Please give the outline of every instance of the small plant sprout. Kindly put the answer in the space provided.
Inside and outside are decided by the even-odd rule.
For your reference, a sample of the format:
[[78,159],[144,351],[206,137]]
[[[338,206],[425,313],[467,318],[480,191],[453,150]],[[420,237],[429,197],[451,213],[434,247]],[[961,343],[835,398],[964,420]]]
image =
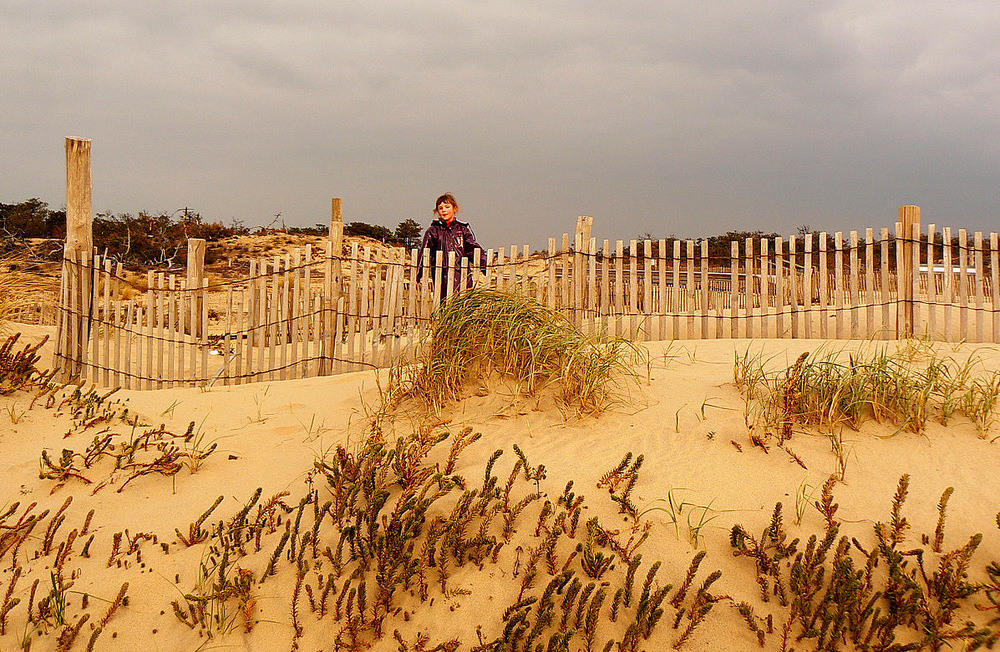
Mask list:
[[317,415],[313,414],[308,424],[304,423],[303,421],[299,421],[306,433],[306,439],[310,442],[331,429],[324,425],[324,421],[317,422]]
[[270,388],[270,385],[266,385],[260,395],[254,393],[252,397],[256,407],[256,417],[250,421],[253,423],[263,423],[267,420],[262,414],[264,401]]
[[701,416],[701,420],[707,419],[706,408],[711,408],[723,410],[733,410],[734,408],[722,405],[718,405],[709,402],[716,399],[719,397],[706,397],[700,407],[699,411]]
[[688,404],[685,403],[678,408],[675,412],[675,433],[680,433],[680,415],[681,410]]
[[169,406],[159,413],[159,416],[166,416],[173,419],[175,409],[182,403],[178,400],[174,400]]
[[[708,505],[700,506],[694,506],[687,516],[688,534],[688,538],[693,548],[698,549],[702,536],[702,529],[710,522],[719,516],[711,509],[711,501]],[[696,516],[695,512],[698,512]]]
[[185,445],[184,452],[186,465],[191,474],[197,473],[205,459],[215,452],[218,444],[214,441],[210,443],[205,441],[206,434],[203,429],[204,421],[202,422],[195,431],[190,433],[184,440]]
[[847,459],[852,450],[850,447],[845,446],[843,436],[843,427],[832,426],[827,436],[830,442],[832,451],[835,455],[836,469],[836,476],[843,483],[846,477]]
[[807,476],[799,485],[796,491],[795,500],[795,524],[800,526],[807,506],[812,503],[812,497],[815,491],[816,487],[807,483]]
[[677,353],[672,351],[676,342],[675,340],[671,340],[662,350],[662,355],[664,367],[668,366],[672,362],[677,359]]
[[12,424],[17,425],[27,412],[29,408],[26,408],[19,410],[16,401],[5,406],[5,410]]

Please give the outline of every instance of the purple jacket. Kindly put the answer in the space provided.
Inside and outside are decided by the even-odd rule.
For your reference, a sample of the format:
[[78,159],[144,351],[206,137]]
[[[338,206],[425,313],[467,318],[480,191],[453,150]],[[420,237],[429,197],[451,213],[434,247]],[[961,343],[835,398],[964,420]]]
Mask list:
[[[431,224],[425,233],[417,259],[417,280],[420,281],[423,271],[423,262],[425,255],[428,257],[429,271],[433,280],[436,263],[436,252],[443,251],[442,287],[440,291],[443,297],[447,288],[448,256],[453,251],[456,256],[456,267],[453,271],[453,286],[455,290],[463,289],[459,259],[463,257],[469,259],[471,267],[476,248],[480,249],[479,266],[484,274],[487,267],[487,255],[475,238],[474,234],[468,223],[456,219],[449,225],[437,217]],[[466,281],[465,287],[472,287],[471,273]]]

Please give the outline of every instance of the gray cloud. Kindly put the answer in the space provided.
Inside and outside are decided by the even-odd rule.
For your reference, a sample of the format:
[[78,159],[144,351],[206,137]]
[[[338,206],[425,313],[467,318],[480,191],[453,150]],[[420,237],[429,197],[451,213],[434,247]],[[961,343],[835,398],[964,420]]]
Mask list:
[[62,136],[78,135],[94,139],[95,210],[132,211],[194,207],[210,219],[243,218],[247,224],[267,223],[279,211],[290,225],[326,222],[330,196],[344,196],[346,217],[389,225],[410,217],[428,222],[433,198],[445,190],[455,191],[483,241],[496,245],[525,241],[535,246],[571,227],[577,214],[595,215],[597,236],[628,239],[642,232],[698,236],[734,228],[791,231],[804,222],[829,231],[889,225],[899,204],[922,204],[927,222],[994,230],[998,215],[1000,17],[990,3],[961,0],[944,5],[922,1],[742,2],[481,2],[396,0],[383,3],[314,2],[18,3],[0,10],[0,28],[8,37],[0,46],[0,202],[36,196],[57,205],[63,201]]

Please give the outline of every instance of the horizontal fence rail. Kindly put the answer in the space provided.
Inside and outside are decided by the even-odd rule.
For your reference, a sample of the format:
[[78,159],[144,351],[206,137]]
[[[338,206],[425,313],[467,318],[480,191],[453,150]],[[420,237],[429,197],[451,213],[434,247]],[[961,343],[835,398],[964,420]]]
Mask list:
[[[925,234],[917,224],[909,235],[899,223],[894,230],[756,238],[730,242],[728,252],[710,251],[708,241],[684,240],[598,241],[579,228],[571,247],[568,233],[559,246],[550,238],[548,251],[532,253],[526,245],[486,251],[486,274],[466,259],[449,262],[462,270],[458,289],[467,283],[522,293],[557,311],[589,334],[644,340],[750,338],[893,339],[908,336],[950,341],[1000,342],[998,234],[969,233],[929,225]],[[67,375],[103,385],[142,389],[280,380],[386,367],[402,353],[416,351],[441,300],[441,283],[456,291],[452,274],[441,275],[445,260],[425,260],[418,280],[417,251],[374,249],[353,244],[334,255],[332,242],[324,248],[307,246],[282,256],[252,260],[247,278],[217,283],[174,275],[150,270],[142,287],[127,280],[121,266],[100,257],[65,259],[58,317],[57,360]]]

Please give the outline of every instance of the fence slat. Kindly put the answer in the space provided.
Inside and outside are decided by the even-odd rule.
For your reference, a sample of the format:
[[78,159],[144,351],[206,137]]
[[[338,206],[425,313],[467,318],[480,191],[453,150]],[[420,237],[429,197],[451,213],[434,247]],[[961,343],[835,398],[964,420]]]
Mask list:
[[125,323],[126,329],[124,335],[124,385],[125,389],[130,390],[134,387],[133,379],[134,369],[132,358],[132,344],[134,331],[135,305],[134,300],[127,300],[125,308]]
[[943,280],[944,306],[944,327],[945,331],[944,336],[945,341],[953,341],[952,326],[953,320],[954,288],[954,276],[952,250],[952,233],[950,227],[943,227]]
[[934,261],[935,257],[934,247],[935,245],[935,232],[936,226],[933,222],[928,225],[928,232],[926,253],[927,265],[927,294],[928,300],[926,333],[928,338],[933,339],[937,337],[937,278]]
[[710,278],[708,272],[708,265],[709,261],[708,250],[708,240],[704,238],[701,242],[700,271],[701,285],[700,289],[701,333],[702,339],[707,339],[718,330],[711,328],[710,319],[711,310],[710,293]]
[[905,275],[901,272],[904,268],[905,245],[905,241],[908,236],[903,232],[903,224],[900,222],[896,222],[896,310],[896,331],[895,335],[897,339],[901,339],[906,336],[907,331],[906,326],[906,282]]
[[[574,236],[573,275],[573,304],[574,324],[579,328],[583,326],[585,303],[585,281],[586,283],[584,248],[586,244],[583,239],[583,234],[578,230]],[[528,257],[524,256],[525,265]]]
[[756,336],[760,336],[760,333],[755,331],[754,324],[754,313],[756,300],[756,295],[754,273],[753,238],[746,238],[745,243],[745,267],[744,272],[745,290],[744,294],[745,298],[745,337],[750,340]]
[[[356,368],[363,369],[369,364],[370,347],[368,343],[368,335],[371,329],[372,298],[371,275],[371,257],[372,251],[370,247],[365,247],[362,255],[361,268],[361,300],[359,310],[358,347],[359,345],[357,360],[359,364]],[[447,289],[449,293],[453,291],[454,277],[452,271],[454,267],[454,252],[450,252],[448,259]]]
[[881,331],[883,340],[894,339],[895,333],[889,329],[894,329],[893,323],[890,318],[891,290],[892,286],[890,280],[889,261],[890,259],[889,248],[890,237],[888,228],[882,227],[880,237],[880,259],[881,277],[880,298],[882,305],[882,324]]
[[107,366],[111,367],[105,381],[106,386],[122,387],[123,383],[121,372],[122,368],[122,358],[123,304],[120,295],[120,285],[118,281],[120,274],[121,265],[119,264],[117,274],[112,275],[110,265],[108,269],[109,283],[113,283],[112,288],[113,296],[111,300],[113,306],[106,310],[106,319],[110,322],[109,331],[106,341],[110,344],[113,336],[114,362],[110,362],[110,354],[107,354],[109,361]]
[[770,338],[775,337],[771,315],[771,275],[770,244],[766,238],[760,238],[760,252],[760,331],[761,337]]
[[247,358],[249,354],[251,340],[248,326],[247,309],[248,288],[241,287],[236,291],[235,324],[235,331],[237,335],[233,347],[235,357],[233,361],[233,375],[235,384],[243,384],[245,380]]
[[984,260],[983,253],[983,233],[978,231],[974,235],[974,259],[975,281],[975,305],[976,327],[976,342],[986,342],[985,333],[984,308],[984,290],[983,285],[984,271],[983,264]]
[[[418,251],[414,248],[409,255],[409,263],[405,270],[407,276],[404,281],[407,285],[407,318],[403,326],[411,342],[414,342],[418,327],[417,316],[417,298],[419,293],[416,281],[417,261]],[[492,260],[492,250],[488,255],[488,260]],[[484,283],[488,286],[488,277]]]
[[254,317],[257,304],[256,282],[256,276],[259,272],[256,260],[251,258],[249,280],[245,292],[244,301],[246,313],[245,322],[241,315],[241,322],[245,327],[244,332],[246,333],[243,345],[244,354],[242,358],[240,383],[252,382],[254,355],[254,336],[256,332],[256,327],[260,320]]
[[849,287],[851,308],[850,309],[850,331],[852,340],[859,338],[859,288],[860,274],[858,253],[859,245],[859,236],[856,230],[850,231],[849,274]]
[[774,242],[774,249],[775,263],[774,267],[775,287],[775,305],[776,309],[775,320],[775,337],[780,338],[785,338],[789,336],[784,327],[785,298],[785,256],[783,238],[777,237]]
[[740,337],[738,320],[739,300],[740,295],[739,290],[739,242],[734,240],[730,244],[730,308],[729,313],[730,321],[729,338],[736,339]]
[[96,384],[100,382],[99,371],[102,364],[100,356],[101,351],[100,332],[100,290],[99,286],[101,279],[100,273],[101,265],[100,257],[95,252],[91,257],[85,270],[90,278],[90,295],[84,300],[89,300],[89,305],[84,307],[84,311],[87,315],[87,321],[84,329],[85,333],[84,348],[90,350],[84,376],[88,381]]
[[963,228],[959,230],[959,308],[960,328],[958,341],[964,341],[969,339],[969,316],[968,253],[968,230]]
[[330,350],[330,354],[333,359],[333,365],[334,373],[340,373],[351,370],[351,365],[345,361],[344,343],[345,337],[344,328],[350,323],[349,310],[345,314],[347,299],[342,293],[337,300],[337,304],[333,322],[336,328],[332,334],[332,342]]
[[182,379],[196,381],[201,377],[198,372],[198,341],[199,315],[197,285],[197,275],[182,282],[181,287],[183,298],[187,303],[189,316],[186,320],[190,330],[185,340],[183,320],[179,320],[178,326],[181,343],[180,347],[182,360],[186,349],[189,355],[189,368]]
[[207,333],[208,323],[208,299],[207,301],[209,279],[203,277],[201,281],[201,287],[199,295],[203,299],[198,302],[200,315],[200,329],[199,338],[195,341],[194,346],[200,353],[200,374],[198,384],[207,386],[211,380],[208,370],[208,363],[209,349]]
[[875,320],[874,268],[874,233],[872,228],[867,228],[865,234],[865,282],[864,287],[865,319],[864,337],[867,339],[875,336],[876,330],[874,326]]
[[310,300],[311,310],[311,327],[308,341],[309,359],[304,366],[307,376],[327,375],[332,372],[332,366],[324,366],[326,359],[326,352],[324,348],[324,318],[328,311],[324,310],[324,303],[321,289],[311,289],[307,294]]
[[158,389],[164,387],[164,357],[165,339],[166,285],[164,272],[158,272],[156,278],[156,303],[155,307],[156,329],[155,333],[156,341],[157,358],[155,384]]
[[291,298],[290,286],[292,282],[291,255],[286,252],[283,259],[279,258],[282,267],[280,275],[276,279],[281,283],[277,294],[278,302],[276,308],[276,340],[275,347],[278,353],[278,378],[284,380],[288,378],[288,354],[289,342],[292,330],[292,315],[289,310]]
[[104,259],[102,276],[104,282],[101,294],[102,308],[99,322],[100,326],[101,352],[101,381],[104,386],[110,386],[111,367],[116,365],[112,365],[111,352],[112,330],[116,330],[117,323],[112,319],[111,303],[112,287],[114,282],[112,274],[112,260]]
[[[359,294],[360,275],[359,246],[357,242],[351,242],[351,249],[348,276],[350,280],[347,300],[343,308],[346,312],[345,334],[346,340],[346,347],[345,356],[347,360],[345,367],[347,371],[355,371],[356,349],[357,344],[355,335],[359,328],[358,308],[360,300]],[[433,281],[435,290],[439,290],[440,283],[441,257],[439,251],[437,259],[434,263],[434,277]]]
[[800,309],[801,303],[797,257],[798,253],[797,248],[797,237],[793,235],[789,237],[788,257],[789,255],[788,278],[791,331],[791,336],[793,339],[801,337],[800,329],[801,313]]
[[822,231],[819,235],[819,335],[820,339],[827,339],[829,335],[829,316],[828,311],[829,287],[829,274],[827,240],[827,233]]
[[697,339],[701,329],[696,329],[696,317],[695,312],[696,308],[695,281],[695,241],[688,239],[686,243],[684,264],[685,272],[685,286],[684,299],[686,303],[685,337],[689,339]]
[[667,279],[667,274],[666,239],[660,239],[657,244],[656,254],[657,276],[658,280],[657,305],[658,321],[657,330],[657,339],[661,341],[667,339]]
[[233,372],[233,364],[236,360],[232,350],[233,344],[232,338],[233,326],[234,294],[234,289],[232,285],[226,285],[226,295],[224,331],[221,346],[221,352],[225,365],[225,369],[222,379],[223,385],[230,385]]
[[[399,355],[402,342],[402,330],[401,326],[402,317],[399,313],[402,303],[404,269],[402,265],[393,263],[391,270],[393,279],[390,285],[389,320],[387,326],[387,332],[389,339],[389,344],[386,349],[387,355],[384,366],[390,366]],[[474,260],[478,262],[481,258],[478,249]]]
[[656,339],[656,332],[654,328],[653,321],[653,252],[651,239],[644,239],[643,244],[642,311],[643,314],[642,323],[645,341]]
[[596,238],[591,237],[587,245],[587,254],[585,258],[587,269],[588,278],[587,282],[588,286],[587,297],[587,322],[589,325],[585,332],[589,334],[599,332],[597,328],[598,323],[597,268],[597,249]]
[[991,251],[990,255],[991,287],[992,329],[992,343],[1000,343],[1000,239],[997,232],[991,232],[990,237],[990,245]]
[[[372,334],[370,351],[372,365],[381,366],[384,353],[382,345],[383,341],[382,337],[385,331],[385,306],[387,285],[390,281],[387,266],[377,252],[372,265],[374,274],[372,291],[373,297],[369,312],[371,318]],[[466,259],[462,257],[457,263],[459,264],[459,272],[460,284],[464,282],[465,267],[460,263]],[[449,273],[449,278],[453,277],[453,273]],[[461,287],[454,289],[459,292]]]
[[256,350],[255,357],[256,365],[252,372],[251,381],[256,382],[263,380],[266,367],[267,345],[267,331],[269,320],[268,283],[267,279],[269,266],[267,259],[262,257],[258,263],[258,275],[254,292],[255,311],[253,317],[253,323],[257,324],[254,341]]
[[919,271],[920,267],[921,248],[920,244],[922,234],[919,218],[911,224],[911,240],[909,246],[911,258],[905,271],[910,274],[909,284],[910,312],[912,320],[908,329],[908,336],[913,337],[917,334],[916,326],[918,311],[920,304],[920,275]]
[[813,260],[813,233],[807,233],[805,237],[805,256],[803,270],[803,296],[804,302],[803,313],[804,317],[803,330],[805,338],[812,338],[813,334],[813,323],[814,319],[813,308],[813,295],[814,283]]
[[569,236],[567,232],[562,234],[561,246],[559,255],[561,276],[560,274],[560,295],[562,300],[560,307],[568,319],[572,319],[570,300],[570,292],[571,272],[569,265]]
[[844,268],[843,249],[843,233],[839,231],[834,234],[834,292],[835,330],[835,337],[838,339],[843,339],[845,330],[844,325],[844,307],[845,293],[843,273]]
[[178,386],[173,380],[178,378],[185,379],[185,362],[184,358],[185,350],[183,343],[184,338],[183,325],[185,321],[184,302],[188,294],[184,291],[185,285],[178,282],[176,275],[172,274],[168,278],[168,292],[167,296],[168,314],[168,347],[170,352],[168,356],[167,367],[168,387]]
[[603,334],[607,334],[611,328],[613,307],[611,300],[611,265],[612,259],[610,249],[610,241],[606,238],[603,242],[601,268],[601,287],[599,299],[599,311],[601,318],[601,323],[599,331]]
[[70,330],[68,317],[69,311],[69,286],[72,275],[71,264],[68,256],[64,255],[61,266],[59,297],[57,319],[57,331],[54,352],[54,358],[56,366],[60,367],[62,371],[61,377],[66,379],[69,372],[69,367],[66,357],[68,350],[68,339],[70,335]]
[[624,314],[625,312],[624,291],[623,260],[624,256],[624,246],[621,240],[616,240],[614,285],[613,283],[612,292],[614,296],[614,322],[613,337],[623,337]]
[[291,304],[290,316],[291,338],[289,354],[293,366],[289,371],[290,377],[307,377],[308,375],[304,369],[297,372],[299,361],[307,356],[300,354],[300,344],[303,338],[303,330],[308,331],[308,300],[303,308],[302,301],[303,271],[302,258],[303,252],[301,248],[296,248],[293,253],[292,262],[292,273]]

